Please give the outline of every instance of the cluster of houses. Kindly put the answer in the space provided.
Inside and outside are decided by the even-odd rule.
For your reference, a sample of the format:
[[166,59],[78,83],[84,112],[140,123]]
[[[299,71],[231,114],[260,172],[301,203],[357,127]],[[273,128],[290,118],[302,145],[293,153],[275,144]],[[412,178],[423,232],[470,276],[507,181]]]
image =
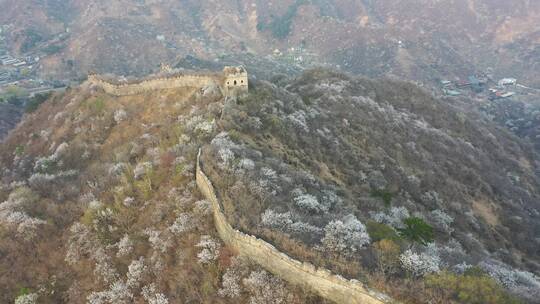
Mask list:
[[30,96],[39,93],[56,89],[64,86],[65,85],[45,81],[35,77],[35,72],[37,64],[40,60],[40,57],[27,55],[18,58],[11,55],[8,50],[6,43],[7,40],[5,35],[8,35],[11,26],[7,25],[0,25],[0,99],[7,89],[14,86],[20,88]]
[[[29,56],[25,58],[15,58],[8,54],[3,54],[5,55],[0,56],[0,62],[2,66],[7,67],[11,66],[16,68],[26,66],[30,66],[32,64],[39,62],[40,58],[38,57],[33,57]],[[0,52],[2,51],[0,48]]]
[[443,80],[440,82],[444,96],[459,96],[464,94],[465,90],[477,94],[486,93],[489,100],[494,101],[492,100],[508,98],[516,95],[515,89],[518,86],[517,79],[513,78],[504,78],[496,82],[486,74],[478,74],[476,75],[471,75],[465,80],[449,81],[451,80]]
[[317,62],[317,55],[314,53],[309,51],[301,46],[296,47],[292,47],[282,52],[280,49],[276,49],[272,52],[273,58],[281,60],[289,64],[293,64],[303,66],[308,66],[312,65]]

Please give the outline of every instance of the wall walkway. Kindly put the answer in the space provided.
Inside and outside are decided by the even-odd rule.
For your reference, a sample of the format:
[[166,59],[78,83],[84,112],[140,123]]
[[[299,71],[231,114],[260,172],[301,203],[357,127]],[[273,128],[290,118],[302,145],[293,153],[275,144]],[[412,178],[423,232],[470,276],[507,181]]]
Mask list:
[[211,202],[213,209],[213,214],[216,228],[223,242],[235,249],[240,254],[248,257],[272,273],[293,284],[303,286],[313,290],[322,297],[340,304],[376,304],[393,303],[388,297],[368,289],[361,282],[354,280],[348,280],[338,275],[334,275],[325,269],[317,268],[311,264],[298,261],[277,250],[274,246],[262,240],[234,229],[228,222],[223,211],[212,183],[202,170],[200,160],[201,151],[199,151],[196,167],[196,180],[198,187],[207,200]]
[[90,85],[100,86],[106,93],[116,96],[123,96],[140,94],[145,92],[157,90],[171,89],[185,87],[193,87],[195,88],[204,87],[213,83],[219,84],[221,80],[217,76],[193,75],[181,75],[144,80],[137,83],[115,84],[102,79],[95,75],[89,75],[87,82]]

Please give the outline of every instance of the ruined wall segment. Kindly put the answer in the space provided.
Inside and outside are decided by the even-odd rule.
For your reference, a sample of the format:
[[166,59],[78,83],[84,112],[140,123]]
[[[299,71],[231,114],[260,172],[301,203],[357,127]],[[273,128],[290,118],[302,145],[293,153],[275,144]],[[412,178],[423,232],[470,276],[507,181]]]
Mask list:
[[116,96],[122,96],[135,95],[147,92],[159,90],[173,89],[186,87],[197,88],[201,88],[212,85],[217,85],[221,90],[224,96],[236,96],[242,93],[248,93],[248,74],[244,67],[225,67],[222,73],[208,73],[178,74],[170,73],[170,75],[151,77],[135,82],[121,82],[114,80],[109,80],[97,75],[88,75],[87,84],[100,87],[108,94]]
[[340,304],[376,304],[393,303],[388,297],[368,289],[361,282],[354,280],[348,280],[338,275],[334,275],[325,269],[317,268],[311,264],[298,261],[291,258],[278,250],[270,244],[262,240],[234,229],[228,222],[225,216],[212,183],[202,170],[200,160],[201,151],[199,151],[196,167],[196,180],[198,187],[207,200],[211,202],[213,209],[213,215],[216,228],[223,242],[235,249],[240,254],[246,256],[267,270],[293,284],[303,286],[313,290],[322,297]]

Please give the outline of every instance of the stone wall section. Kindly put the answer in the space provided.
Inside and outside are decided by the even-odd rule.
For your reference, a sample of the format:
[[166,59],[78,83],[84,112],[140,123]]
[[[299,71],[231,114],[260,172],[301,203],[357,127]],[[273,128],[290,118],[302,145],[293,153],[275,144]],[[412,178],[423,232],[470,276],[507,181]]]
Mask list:
[[138,83],[122,84],[114,84],[104,80],[96,75],[89,75],[87,82],[90,85],[101,87],[106,93],[116,96],[122,96],[135,95],[151,91],[185,87],[200,88],[207,86],[213,83],[219,85],[222,80],[215,76],[193,75],[183,75],[144,80]]
[[240,254],[246,256],[272,273],[293,284],[302,286],[313,290],[322,297],[341,304],[372,304],[395,303],[386,296],[368,289],[361,282],[354,280],[348,280],[325,269],[317,268],[311,264],[301,262],[291,258],[278,250],[270,244],[253,236],[244,233],[235,229],[228,223],[212,183],[203,171],[200,161],[201,150],[199,151],[196,167],[196,182],[200,190],[207,200],[211,202],[213,209],[213,215],[216,228],[223,242],[235,249]]

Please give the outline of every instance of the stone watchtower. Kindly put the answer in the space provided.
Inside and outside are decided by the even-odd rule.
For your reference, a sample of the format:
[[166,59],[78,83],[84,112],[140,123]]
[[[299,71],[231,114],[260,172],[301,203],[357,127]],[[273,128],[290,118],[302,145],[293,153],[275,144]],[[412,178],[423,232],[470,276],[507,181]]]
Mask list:
[[223,87],[225,95],[230,96],[234,96],[243,94],[248,92],[248,73],[244,67],[225,67],[223,71],[224,80]]

